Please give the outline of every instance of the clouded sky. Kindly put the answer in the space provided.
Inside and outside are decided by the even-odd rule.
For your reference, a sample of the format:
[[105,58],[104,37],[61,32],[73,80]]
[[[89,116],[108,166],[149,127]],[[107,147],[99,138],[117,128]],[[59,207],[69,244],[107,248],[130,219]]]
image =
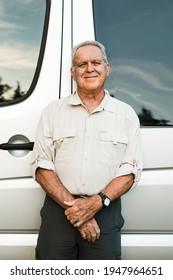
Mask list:
[[102,0],[95,0],[95,16],[97,40],[101,41],[106,47],[109,61],[111,65],[111,73],[107,82],[107,87],[115,97],[130,104],[135,109],[137,113],[141,112],[141,108],[144,107],[151,111],[155,118],[170,120],[173,125],[173,33],[172,29],[173,25],[173,0],[110,0],[106,1]]
[[11,0],[13,1],[0,0],[0,76],[3,80],[3,83],[7,83],[15,87],[18,80],[21,84],[23,90],[28,90],[28,86],[29,87],[34,74],[39,52],[44,20],[45,9],[46,5],[44,0]]

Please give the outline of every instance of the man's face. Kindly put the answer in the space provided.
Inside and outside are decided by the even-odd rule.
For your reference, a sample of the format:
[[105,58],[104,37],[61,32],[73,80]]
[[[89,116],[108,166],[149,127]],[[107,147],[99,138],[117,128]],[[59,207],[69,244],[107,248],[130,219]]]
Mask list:
[[103,59],[102,53],[98,47],[96,46],[91,45],[87,45],[82,47],[78,49],[74,58],[74,67],[72,67],[71,72],[72,75],[77,84],[77,88],[79,93],[82,92],[89,93],[104,89],[104,84],[106,79],[109,72],[109,65],[106,64]]

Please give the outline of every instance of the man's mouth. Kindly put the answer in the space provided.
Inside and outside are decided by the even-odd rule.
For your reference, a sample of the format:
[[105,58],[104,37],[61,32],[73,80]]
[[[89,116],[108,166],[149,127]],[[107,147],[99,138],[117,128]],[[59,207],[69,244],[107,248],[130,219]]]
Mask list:
[[89,76],[85,77],[85,79],[93,79],[98,77],[96,76]]

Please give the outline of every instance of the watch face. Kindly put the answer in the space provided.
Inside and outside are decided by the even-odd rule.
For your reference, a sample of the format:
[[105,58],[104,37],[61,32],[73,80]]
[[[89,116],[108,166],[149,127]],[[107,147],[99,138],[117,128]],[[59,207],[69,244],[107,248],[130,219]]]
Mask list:
[[105,206],[109,206],[110,202],[111,201],[107,198],[105,198],[104,203]]

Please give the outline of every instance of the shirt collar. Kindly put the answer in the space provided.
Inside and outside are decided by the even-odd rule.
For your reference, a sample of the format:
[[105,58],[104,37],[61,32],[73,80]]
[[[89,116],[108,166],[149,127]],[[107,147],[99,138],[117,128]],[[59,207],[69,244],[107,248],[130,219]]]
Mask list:
[[[109,92],[106,90],[104,90],[105,94],[104,98],[101,103],[99,107],[100,107],[101,111],[102,110],[113,112],[115,111],[115,109],[112,103],[113,102],[110,102],[111,97],[110,96]],[[71,95],[70,96],[68,102],[68,104],[75,106],[82,105],[82,102],[77,92],[75,92]]]
[[75,92],[71,95],[70,96],[68,102],[68,104],[75,106],[82,105],[82,103],[77,92]]

